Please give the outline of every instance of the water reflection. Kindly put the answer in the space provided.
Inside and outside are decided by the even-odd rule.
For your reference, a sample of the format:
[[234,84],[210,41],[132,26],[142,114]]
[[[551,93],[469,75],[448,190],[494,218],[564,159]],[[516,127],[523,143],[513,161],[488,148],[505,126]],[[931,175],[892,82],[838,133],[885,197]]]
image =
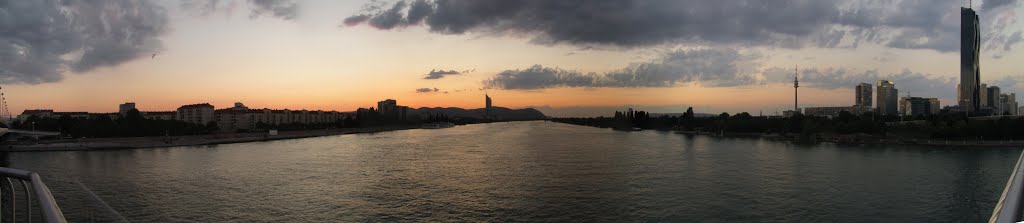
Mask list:
[[[128,220],[146,222],[187,221],[211,222],[216,221],[555,221],[846,222],[984,221],[1000,192],[1020,150],[994,149],[964,149],[868,146],[802,145],[756,139],[713,138],[654,131],[624,132],[546,122],[523,122],[473,125],[437,130],[411,130],[369,134],[197,147],[76,152],[12,153],[0,158],[7,165],[42,172],[72,221],[86,221],[112,211]],[[109,211],[89,200],[90,193],[107,202]]]

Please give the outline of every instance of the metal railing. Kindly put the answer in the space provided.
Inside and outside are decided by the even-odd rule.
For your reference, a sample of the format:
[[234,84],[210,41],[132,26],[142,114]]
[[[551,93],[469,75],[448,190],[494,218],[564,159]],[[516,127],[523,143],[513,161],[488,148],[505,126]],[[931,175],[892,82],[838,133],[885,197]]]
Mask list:
[[1024,192],[1024,168],[1022,168],[1022,164],[1024,164],[1024,152],[1022,152],[1007,183],[1007,184],[999,200],[994,209],[989,221],[991,223],[1013,223],[1020,222],[1022,218],[1021,212],[1022,204],[1022,192]]
[[[51,223],[55,222],[59,223],[66,222],[63,214],[53,198],[51,193],[38,174],[23,170],[0,167],[0,177],[2,177],[2,181],[0,181],[0,222],[16,222],[20,219],[24,222],[33,222],[33,209],[38,210],[42,222]],[[19,208],[18,195],[22,191],[25,197],[19,200],[24,202],[24,206],[20,208],[24,214],[19,218],[18,212]],[[20,192],[15,188],[16,181],[20,186]],[[32,206],[33,200],[36,201],[37,206]]]

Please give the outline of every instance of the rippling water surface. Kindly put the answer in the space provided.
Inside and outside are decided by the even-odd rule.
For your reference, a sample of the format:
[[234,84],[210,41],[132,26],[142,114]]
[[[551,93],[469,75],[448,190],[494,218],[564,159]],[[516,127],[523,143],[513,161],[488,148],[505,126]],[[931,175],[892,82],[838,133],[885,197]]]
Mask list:
[[961,149],[891,146],[800,145],[756,139],[722,139],[654,131],[624,132],[547,122],[517,122],[460,126],[442,130],[416,130],[210,146],[125,150],[27,153],[6,154],[6,161],[9,166],[41,172],[71,222],[125,220],[136,222],[217,222],[462,221],[547,221],[820,222],[981,222],[987,220],[1021,150],[1012,149]]

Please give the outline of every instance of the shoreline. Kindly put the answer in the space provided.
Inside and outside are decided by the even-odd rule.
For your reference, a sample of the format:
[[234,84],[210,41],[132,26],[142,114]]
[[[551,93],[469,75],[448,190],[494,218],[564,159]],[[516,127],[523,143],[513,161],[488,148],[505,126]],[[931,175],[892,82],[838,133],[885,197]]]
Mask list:
[[0,152],[39,152],[62,151],[80,151],[151,148],[212,145],[296,139],[340,135],[366,133],[375,133],[400,130],[419,129],[420,126],[396,126],[366,127],[343,129],[304,130],[296,131],[283,131],[273,136],[263,132],[255,133],[231,133],[204,135],[140,137],[99,138],[46,140],[27,143],[23,143],[0,145]]
[[[910,138],[884,138],[873,136],[869,137],[848,135],[830,136],[818,136],[807,139],[799,139],[799,134],[790,134],[786,135],[757,133],[733,132],[726,132],[724,136],[709,132],[687,131],[656,129],[642,129],[640,130],[669,131],[676,134],[693,135],[701,135],[719,138],[759,138],[771,140],[804,143],[831,143],[841,145],[911,145],[920,146],[953,147],[988,148],[1024,148],[1024,140],[948,140],[932,139]],[[565,124],[601,128],[614,129],[614,128],[575,124],[571,123],[563,123]]]

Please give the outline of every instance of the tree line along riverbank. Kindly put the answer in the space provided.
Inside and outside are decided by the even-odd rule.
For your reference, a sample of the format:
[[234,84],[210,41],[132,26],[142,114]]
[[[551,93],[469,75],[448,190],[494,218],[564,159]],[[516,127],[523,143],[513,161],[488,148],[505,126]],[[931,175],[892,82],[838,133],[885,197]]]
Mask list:
[[682,133],[722,136],[762,137],[781,140],[790,140],[804,142],[826,142],[860,144],[903,144],[949,146],[977,146],[1020,147],[1024,145],[1024,118],[1013,116],[990,118],[969,117],[961,113],[920,116],[890,116],[880,115],[869,112],[859,115],[843,112],[834,117],[806,116],[798,113],[790,117],[768,116],[753,116],[746,112],[733,115],[726,113],[708,117],[695,117],[692,108],[682,115],[674,116],[665,115],[655,116],[643,111],[618,112],[612,117],[578,118],[552,118],[551,121],[572,124],[629,131],[643,129],[674,131]]

